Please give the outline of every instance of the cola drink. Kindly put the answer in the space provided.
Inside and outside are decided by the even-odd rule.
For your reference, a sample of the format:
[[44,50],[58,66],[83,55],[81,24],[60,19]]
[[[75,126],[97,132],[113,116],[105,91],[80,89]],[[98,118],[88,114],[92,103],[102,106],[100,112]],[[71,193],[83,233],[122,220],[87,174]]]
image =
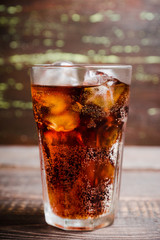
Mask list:
[[[104,81],[102,83],[90,85],[87,81],[84,84],[76,86],[60,86],[32,84],[31,87],[34,115],[38,130],[41,157],[42,175],[42,179],[44,191],[44,204],[49,214],[53,214],[55,217],[49,218],[48,223],[62,228],[71,229],[93,229],[93,227],[78,226],[74,227],[70,226],[66,227],[62,226],[61,221],[53,223],[54,219],[66,219],[71,222],[77,220],[79,221],[96,219],[110,215],[110,224],[114,218],[113,209],[118,187],[116,185],[119,180],[121,151],[123,143],[123,138],[128,112],[129,85],[99,71],[96,71],[95,77],[102,77]],[[109,225],[109,223],[105,224],[100,223],[96,226]]]

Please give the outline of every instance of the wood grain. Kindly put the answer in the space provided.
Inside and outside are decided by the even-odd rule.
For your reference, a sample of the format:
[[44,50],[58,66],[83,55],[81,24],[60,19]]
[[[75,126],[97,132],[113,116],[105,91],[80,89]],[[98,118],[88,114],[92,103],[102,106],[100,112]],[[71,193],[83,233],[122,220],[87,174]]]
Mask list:
[[160,233],[160,201],[148,200],[126,200],[120,201],[118,214],[113,225],[107,228],[100,229],[92,232],[66,232],[47,225],[44,220],[42,202],[38,200],[31,200],[17,199],[13,200],[6,199],[5,204],[3,204],[3,209],[0,210],[1,214],[0,226],[0,239],[40,239],[72,239],[76,240],[81,239],[91,239],[95,240],[102,239],[159,239]]
[[[15,160],[15,167],[12,161],[15,158],[14,153],[6,165],[1,163],[5,163],[5,157],[1,160],[0,171],[0,239],[18,240],[31,239],[44,239],[67,240],[71,239],[76,240],[89,240],[128,239],[142,240],[149,239],[160,239],[160,170],[156,161],[152,163],[153,168],[149,168],[148,163],[139,166],[128,165],[123,171],[122,178],[121,195],[116,219],[113,225],[109,227],[100,229],[90,232],[76,232],[64,231],[53,227],[46,224],[44,219],[40,173],[40,169],[31,164],[26,166],[21,164],[18,165]],[[19,149],[21,160],[26,159],[24,152]],[[34,154],[30,148],[28,148],[28,154],[32,158]],[[132,151],[128,151],[128,156],[132,158]],[[9,148],[5,149],[9,152]],[[145,152],[141,150],[145,156]]]
[[[6,146],[0,146],[0,167],[26,167],[39,168],[40,164],[39,157],[39,151],[38,146],[10,146],[4,145]],[[123,163],[123,169],[160,169],[160,162],[159,158],[160,154],[160,147],[155,146],[151,147],[147,147],[145,146],[141,147],[135,146],[125,146],[124,148]]]

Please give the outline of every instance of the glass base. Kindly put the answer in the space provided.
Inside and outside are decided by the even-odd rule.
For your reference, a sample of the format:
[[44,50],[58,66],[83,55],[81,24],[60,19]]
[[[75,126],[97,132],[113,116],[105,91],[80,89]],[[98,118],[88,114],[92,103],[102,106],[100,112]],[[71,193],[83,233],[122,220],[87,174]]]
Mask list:
[[114,214],[112,213],[104,215],[94,219],[93,218],[85,219],[68,219],[59,217],[51,212],[53,211],[47,211],[50,209],[45,209],[45,219],[47,223],[48,224],[55,227],[65,230],[82,231],[89,231],[100,228],[105,227],[111,225],[114,221]]

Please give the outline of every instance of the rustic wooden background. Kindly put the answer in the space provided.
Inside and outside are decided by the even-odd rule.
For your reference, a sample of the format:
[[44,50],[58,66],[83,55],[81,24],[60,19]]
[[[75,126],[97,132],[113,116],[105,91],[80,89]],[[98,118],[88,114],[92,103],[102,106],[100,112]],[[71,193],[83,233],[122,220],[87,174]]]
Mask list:
[[0,59],[0,144],[37,144],[37,139],[36,128],[33,120],[28,69],[30,65],[37,63],[48,63],[63,59],[75,62],[104,63],[127,64],[133,65],[133,72],[130,107],[130,113],[126,137],[126,144],[143,145],[160,145],[160,139],[160,45],[160,32],[159,28],[160,18],[159,12],[160,6],[160,0],[98,0],[87,1],[65,0],[35,0],[31,1],[21,0],[1,0],[0,5],[0,46],[1,46]]

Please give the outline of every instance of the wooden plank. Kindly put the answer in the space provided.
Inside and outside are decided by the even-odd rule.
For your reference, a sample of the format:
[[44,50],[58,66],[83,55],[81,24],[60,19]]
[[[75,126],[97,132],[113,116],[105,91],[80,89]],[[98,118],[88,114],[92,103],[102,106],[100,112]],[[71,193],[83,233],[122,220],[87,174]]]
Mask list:
[[144,200],[136,201],[120,201],[118,215],[113,225],[109,227],[97,230],[90,232],[69,232],[63,231],[48,225],[45,223],[44,219],[42,206],[40,202],[35,200],[34,201],[20,201],[18,207],[16,205],[18,201],[13,201],[11,205],[15,204],[11,211],[9,207],[11,203],[11,198],[10,200],[6,200],[4,209],[1,213],[0,228],[0,239],[14,239],[18,240],[29,239],[54,239],[58,240],[65,239],[72,239],[76,240],[81,239],[86,240],[115,239],[155,239],[159,239],[160,233],[160,227],[159,229],[160,221],[160,201],[142,201]]
[[[42,197],[40,173],[39,165],[39,160],[33,164],[33,160],[37,153],[38,156],[38,147],[24,147],[20,148],[16,147],[11,148],[12,150],[10,154],[8,154],[10,147],[5,147],[2,152],[6,151],[4,156],[2,153],[1,157],[0,168],[0,239],[14,239],[18,240],[29,239],[51,239],[60,240],[65,239],[67,240],[72,239],[76,240],[81,239],[86,240],[129,239],[127,240],[133,239],[137,240],[142,239],[160,239],[160,184],[160,171],[158,163],[152,159],[153,167],[151,168],[151,162],[150,157],[145,161],[150,161],[150,162],[145,165],[144,158],[141,162],[142,155],[147,153],[146,157],[153,153],[158,153],[158,148],[150,148],[152,153],[143,150],[147,149],[132,147],[127,149],[130,163],[123,169],[122,179],[121,194],[117,216],[113,225],[109,227],[90,232],[67,232],[53,227],[46,224],[44,219]],[[132,153],[135,154],[139,158],[140,162],[135,163],[135,165],[132,164],[133,158]],[[5,155],[7,160],[8,158],[8,163],[4,164]],[[139,156],[137,153],[138,151],[142,153]],[[16,164],[11,164],[14,159]],[[17,155],[17,151],[22,152]],[[158,159],[157,154],[155,159]],[[27,163],[22,161],[28,161]]]
[[118,214],[114,224],[110,227],[101,229],[91,232],[66,232],[47,225],[44,220],[43,208],[41,192],[40,172],[38,169],[24,168],[20,169],[10,168],[0,168],[0,178],[1,186],[0,190],[1,194],[0,201],[0,214],[1,218],[0,223],[0,239],[14,239],[18,240],[29,239],[54,239],[58,240],[65,239],[85,239],[99,240],[103,239],[159,239],[160,229],[159,227],[160,223],[160,198],[158,190],[158,186],[160,181],[160,176],[159,171],[156,172],[152,171],[147,172],[145,171],[136,171],[124,170],[122,180],[121,198],[118,210]]
[[138,197],[140,200],[140,198],[155,199],[160,199],[160,171],[155,172],[153,171],[136,171],[125,170],[122,174],[121,196],[123,198],[129,197],[133,199]]
[[1,198],[6,197],[11,198],[9,197],[18,198],[41,198],[42,193],[41,192],[41,186],[40,171],[39,169],[35,169],[29,168],[28,169],[22,168],[17,168],[19,169],[14,168],[10,168],[4,169],[6,168],[1,168],[0,171],[0,186]]
[[[9,168],[5,169],[0,169],[0,191],[1,193],[0,198],[4,197],[23,198],[41,198],[41,187],[40,170],[36,169],[16,169]],[[155,172],[151,171],[135,171],[125,170],[122,175],[121,198],[131,198],[133,199],[138,197],[139,199],[142,198],[152,199],[152,198],[156,199],[160,199],[160,171]]]
[[[15,167],[28,167],[39,168],[39,153],[38,146],[0,146],[0,167],[10,166]],[[160,153],[160,147],[147,147],[129,146],[125,146],[124,151],[123,168],[126,169],[160,169],[160,163],[159,159]]]
[[124,151],[123,160],[123,168],[126,169],[160,169],[160,147],[155,147],[157,146],[152,147],[140,146],[125,146]]
[[5,146],[0,146],[0,166],[6,167],[4,166],[22,167],[30,167],[39,168],[40,163],[39,158],[39,151],[38,146],[7,146],[3,145]]

